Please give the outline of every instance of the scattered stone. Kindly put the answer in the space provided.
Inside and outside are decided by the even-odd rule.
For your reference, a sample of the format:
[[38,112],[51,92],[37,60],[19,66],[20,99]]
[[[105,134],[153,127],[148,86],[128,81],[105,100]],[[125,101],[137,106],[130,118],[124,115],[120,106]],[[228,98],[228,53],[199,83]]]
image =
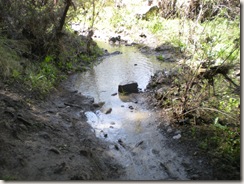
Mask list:
[[129,109],[133,110],[135,108],[133,106],[129,106]]
[[168,45],[163,45],[158,47],[157,48],[156,46],[155,51],[159,52],[160,51],[165,51],[173,49],[172,48],[172,46]]
[[142,92],[142,88],[138,88],[138,91],[141,92]]
[[115,122],[112,122],[109,124],[114,125],[115,125]]
[[148,37],[143,33],[142,32],[139,36],[143,38],[144,38]]
[[75,91],[71,91],[71,93],[78,93],[78,90],[73,90]]
[[116,42],[120,42],[121,40],[121,36],[116,36],[118,37],[110,37],[109,40],[110,45],[111,44],[115,44]]
[[108,134],[104,134],[104,137],[107,138],[108,136]]
[[134,64],[134,66],[137,66],[137,64]]
[[104,102],[100,102],[98,103],[93,103],[93,106],[96,107],[101,107],[106,103]]
[[139,44],[137,43],[134,42],[130,43],[126,43],[125,46],[134,46]]
[[120,139],[118,139],[118,143],[123,147],[125,148],[126,146],[122,140]]
[[171,133],[173,131],[171,127],[170,126],[167,130],[167,133]]
[[124,105],[121,105],[121,107],[124,107]]
[[115,128],[112,126],[108,127],[111,128]]
[[104,113],[107,114],[108,114],[112,112],[112,108],[110,108]]
[[112,108],[109,108],[103,111],[105,113],[103,114],[108,114],[112,112]]
[[138,90],[138,83],[133,81],[129,81],[131,82],[124,82],[120,83],[120,86],[119,84],[118,89],[119,93],[123,93],[128,94],[132,93],[136,93],[140,92]]
[[174,136],[173,135],[173,139],[176,139],[177,140],[181,138],[181,134],[179,134]]
[[116,96],[117,94],[118,93],[115,93],[111,94],[111,96]]
[[117,144],[113,146],[116,148],[114,149],[119,150],[119,148]]

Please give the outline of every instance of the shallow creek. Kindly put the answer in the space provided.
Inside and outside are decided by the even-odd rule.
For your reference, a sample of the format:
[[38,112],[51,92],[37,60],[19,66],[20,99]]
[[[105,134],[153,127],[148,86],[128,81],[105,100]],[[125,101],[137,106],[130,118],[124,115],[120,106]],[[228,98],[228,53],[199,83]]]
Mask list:
[[[106,102],[100,111],[92,112],[84,112],[87,118],[87,122],[93,127],[97,137],[105,140],[111,142],[110,150],[107,152],[113,157],[125,168],[125,172],[119,180],[183,180],[188,179],[185,169],[183,164],[190,164],[188,158],[181,156],[176,152],[169,148],[165,142],[167,139],[162,132],[157,129],[157,125],[160,120],[156,112],[147,109],[143,95],[133,94],[129,96],[124,96],[117,94],[119,83],[126,80],[137,82],[142,91],[144,91],[151,76],[156,70],[173,67],[168,63],[163,63],[157,60],[155,56],[147,56],[143,54],[134,47],[113,47],[106,44],[98,43],[100,47],[107,49],[110,52],[121,50],[122,54],[109,56],[91,70],[87,72],[73,76],[73,82],[75,89],[85,95],[93,97],[96,103],[101,102]],[[112,109],[111,113],[105,114],[103,111],[110,108]]]

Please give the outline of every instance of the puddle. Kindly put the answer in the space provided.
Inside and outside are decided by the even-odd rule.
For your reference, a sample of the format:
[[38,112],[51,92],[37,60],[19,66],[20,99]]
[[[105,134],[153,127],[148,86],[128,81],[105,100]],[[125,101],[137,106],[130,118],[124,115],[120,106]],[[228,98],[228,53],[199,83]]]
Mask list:
[[[114,48],[110,46],[99,43],[100,47],[106,48],[110,52],[118,50],[123,53],[119,55],[111,56],[106,57],[102,62],[86,73],[78,74],[73,77],[73,82],[75,89],[85,95],[92,96],[96,102],[106,102],[100,111],[92,112],[86,112],[87,121],[93,128],[97,137],[112,142],[108,154],[118,160],[124,166],[126,173],[117,180],[183,180],[187,179],[186,173],[183,166],[181,167],[182,162],[187,162],[187,159],[181,157],[167,147],[164,142],[166,138],[157,129],[157,124],[160,120],[155,112],[147,110],[145,106],[143,97],[139,95],[133,94],[127,97],[121,96],[119,94],[111,95],[118,92],[118,85],[125,80],[136,81],[139,87],[144,91],[150,78],[157,70],[172,67],[169,63],[164,63],[160,62],[153,56],[146,56],[139,52],[136,48],[130,47],[118,47]],[[102,111],[112,107],[111,113],[106,114]]]

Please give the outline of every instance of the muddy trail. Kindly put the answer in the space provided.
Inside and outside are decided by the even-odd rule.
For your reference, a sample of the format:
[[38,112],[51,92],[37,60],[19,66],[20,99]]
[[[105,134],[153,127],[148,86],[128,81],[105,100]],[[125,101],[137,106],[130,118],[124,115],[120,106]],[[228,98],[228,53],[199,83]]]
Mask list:
[[[1,84],[0,95],[0,127],[1,131],[0,140],[0,178],[4,180],[200,180],[213,179],[212,170],[207,159],[197,153],[197,148],[181,139],[184,133],[172,127],[160,112],[149,105],[146,88],[151,76],[156,70],[171,67],[171,65],[159,63],[154,56],[144,55],[136,48],[115,47],[109,49],[109,53],[118,50],[123,54],[106,56],[97,66],[85,73],[73,75],[66,81],[46,100],[31,100],[27,94],[5,84]],[[119,95],[116,90],[121,79],[128,79],[137,81],[142,92],[127,96]]]

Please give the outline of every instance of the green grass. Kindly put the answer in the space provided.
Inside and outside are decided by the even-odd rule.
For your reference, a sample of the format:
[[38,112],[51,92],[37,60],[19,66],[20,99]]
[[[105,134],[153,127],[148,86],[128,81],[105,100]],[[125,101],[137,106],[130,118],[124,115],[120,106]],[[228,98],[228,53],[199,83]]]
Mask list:
[[22,58],[18,56],[17,52],[13,49],[12,50],[11,40],[9,40],[5,38],[1,37],[3,38],[0,38],[0,56],[1,54],[0,63],[0,69],[1,77],[3,77],[5,79],[11,77],[17,77],[22,71],[22,67],[20,63],[21,63]]

